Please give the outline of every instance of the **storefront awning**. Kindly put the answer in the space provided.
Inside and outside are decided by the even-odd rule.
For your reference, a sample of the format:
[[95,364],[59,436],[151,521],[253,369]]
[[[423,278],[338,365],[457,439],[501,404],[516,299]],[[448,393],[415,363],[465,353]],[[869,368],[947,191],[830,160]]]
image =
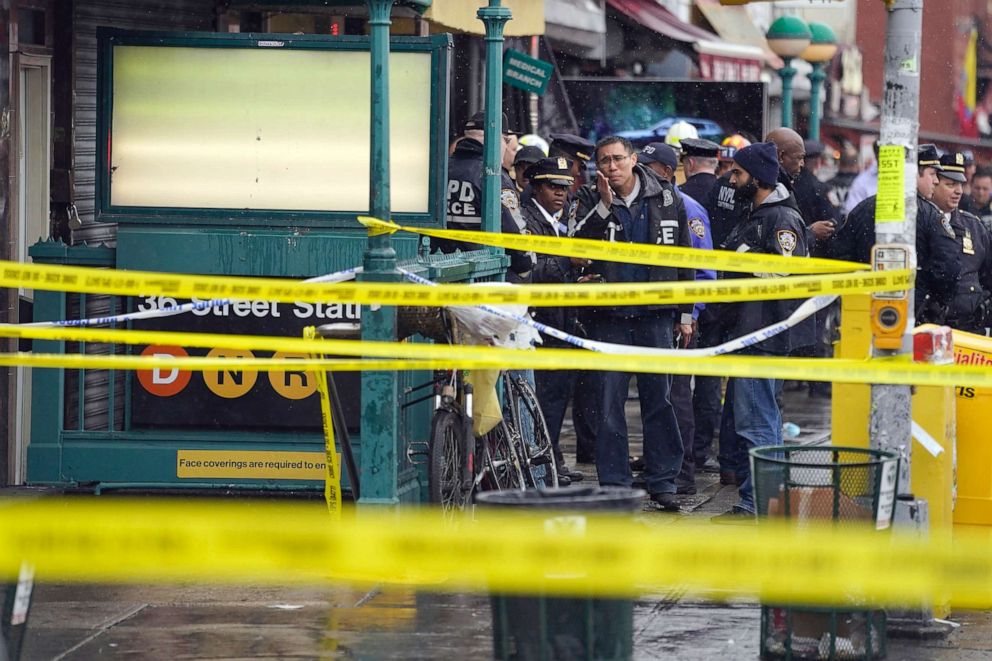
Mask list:
[[784,66],[783,61],[771,51],[763,33],[752,21],[745,6],[722,6],[718,0],[695,0],[696,4],[708,22],[726,43],[750,46],[760,49],[765,63],[772,68],[779,69]]
[[[424,18],[441,28],[474,35],[485,35],[484,25],[476,15],[479,8],[487,3],[464,0],[434,0],[431,6],[424,14]],[[503,0],[502,5],[511,10],[512,19],[505,24],[504,36],[511,37],[541,35],[545,34],[545,11],[544,0]]]
[[600,46],[606,34],[606,20],[604,8],[598,0],[545,0],[545,35],[557,42],[565,42],[588,49],[592,49]]
[[614,9],[647,28],[676,41],[692,44],[701,41],[715,42],[721,40],[718,36],[710,32],[682,21],[668,10],[651,0],[607,0],[608,4]]
[[761,74],[763,55],[762,51],[756,47],[739,45],[722,42],[699,41],[693,46],[699,55],[700,76],[707,80],[739,82],[757,82],[761,80]]

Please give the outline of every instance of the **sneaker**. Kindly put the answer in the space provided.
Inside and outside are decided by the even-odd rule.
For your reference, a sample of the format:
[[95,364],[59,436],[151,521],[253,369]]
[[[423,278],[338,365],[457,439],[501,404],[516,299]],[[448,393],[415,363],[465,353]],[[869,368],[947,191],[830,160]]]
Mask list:
[[633,472],[639,472],[645,470],[645,464],[643,458],[639,456],[630,456],[629,459],[630,470]]
[[735,504],[730,510],[722,514],[715,516],[710,519],[711,523],[738,525],[752,525],[756,523],[755,513],[749,511]]
[[687,482],[681,483],[676,481],[676,495],[694,495],[697,493],[697,489],[694,483]]
[[561,473],[558,474],[558,487],[566,487],[571,485],[572,481],[568,476]]
[[680,503],[675,499],[675,494],[669,493],[655,493],[651,495],[651,500],[659,506],[661,510],[665,511],[676,512],[680,511]]

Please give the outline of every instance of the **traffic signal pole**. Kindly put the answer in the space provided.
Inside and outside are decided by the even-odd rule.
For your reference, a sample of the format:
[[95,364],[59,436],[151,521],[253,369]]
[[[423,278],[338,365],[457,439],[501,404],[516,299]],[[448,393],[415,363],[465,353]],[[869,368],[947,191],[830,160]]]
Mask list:
[[[890,257],[904,251],[909,268],[916,269],[917,162],[923,0],[884,0],[888,9],[884,61],[884,94],[880,128],[879,191],[876,200],[876,246],[890,245],[884,254]],[[930,528],[928,502],[913,496],[911,483],[912,427],[912,394],[910,386],[876,384],[871,386],[869,435],[871,448],[896,452],[900,457],[897,498],[895,504],[895,525],[905,531],[927,537]],[[912,354],[912,330],[914,326],[913,290],[909,290],[902,307],[885,294],[877,295],[872,304],[873,357],[885,357]],[[933,603],[920,603],[889,610],[888,628],[890,635],[925,637],[946,635],[949,630],[941,621],[935,620]],[[905,319],[900,338],[893,336],[891,322],[901,314]],[[886,264],[880,252],[873,261],[875,270],[896,267],[892,262]],[[888,342],[884,338],[884,329],[889,323]]]
[[[879,202],[876,206],[876,244],[896,244],[906,247],[910,267],[915,267],[917,145],[919,124],[920,58],[921,49],[923,0],[886,0],[888,11],[885,51],[884,95],[880,128],[880,153],[884,155],[886,146],[899,146],[904,154],[902,179],[905,210],[901,221],[887,222],[882,220],[885,180],[899,174],[895,172],[884,172],[885,159],[880,157]],[[872,385],[869,430],[871,448],[899,452],[901,460],[898,487],[900,497],[906,497],[910,494],[911,396],[910,386],[878,385]],[[907,354],[912,350],[911,331],[914,325],[913,295],[910,290],[901,345],[895,349],[880,348],[875,342],[872,354],[877,357]]]

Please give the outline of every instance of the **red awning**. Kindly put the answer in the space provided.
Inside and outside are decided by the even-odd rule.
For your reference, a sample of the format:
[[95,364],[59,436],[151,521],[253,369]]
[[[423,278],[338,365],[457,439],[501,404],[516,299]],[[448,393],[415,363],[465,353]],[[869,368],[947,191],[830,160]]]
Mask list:
[[651,0],[607,0],[608,4],[616,10],[624,14],[636,22],[653,31],[677,41],[688,43],[695,43],[699,41],[717,42],[721,39],[716,35],[706,30],[682,21],[668,10]]

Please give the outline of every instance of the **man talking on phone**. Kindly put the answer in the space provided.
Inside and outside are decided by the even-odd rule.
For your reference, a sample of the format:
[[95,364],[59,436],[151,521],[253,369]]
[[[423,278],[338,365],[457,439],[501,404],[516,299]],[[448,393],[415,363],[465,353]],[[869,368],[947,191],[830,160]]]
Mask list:
[[[689,247],[691,243],[684,202],[671,183],[659,179],[638,163],[632,144],[625,138],[610,135],[596,144],[597,181],[578,190],[575,208],[574,236],[605,241]],[[637,385],[643,431],[644,480],[653,501],[664,511],[679,511],[675,481],[683,460],[683,446],[674,409],[670,401],[671,375],[637,373]],[[602,308],[583,307],[580,313],[590,336],[595,340],[646,347],[671,348],[676,334],[686,346],[692,338],[692,303],[681,305],[618,306]],[[601,415],[595,444],[596,464],[601,485],[631,486],[632,481],[625,407],[631,373],[602,372]],[[590,280],[616,283],[692,281],[695,270],[607,261],[591,261],[583,265]]]

